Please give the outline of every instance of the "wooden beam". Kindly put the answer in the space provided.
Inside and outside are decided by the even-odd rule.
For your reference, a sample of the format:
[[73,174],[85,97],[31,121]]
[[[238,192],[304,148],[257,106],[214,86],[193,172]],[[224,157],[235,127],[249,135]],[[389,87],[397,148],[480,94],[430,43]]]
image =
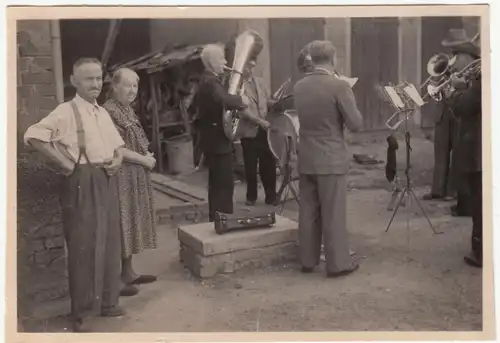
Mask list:
[[161,148],[160,135],[159,124],[159,120],[158,101],[161,100],[157,98],[157,88],[156,75],[154,74],[149,76],[150,82],[150,88],[152,99],[153,104],[152,121],[152,126],[153,130],[152,134],[153,144],[156,156],[155,156],[158,162],[156,166],[159,172],[163,174],[163,152]]
[[115,20],[110,20],[110,24],[107,37],[105,44],[104,50],[101,58],[101,62],[105,70],[107,65],[107,64],[112,53],[116,39],[119,33],[122,19],[113,19]]

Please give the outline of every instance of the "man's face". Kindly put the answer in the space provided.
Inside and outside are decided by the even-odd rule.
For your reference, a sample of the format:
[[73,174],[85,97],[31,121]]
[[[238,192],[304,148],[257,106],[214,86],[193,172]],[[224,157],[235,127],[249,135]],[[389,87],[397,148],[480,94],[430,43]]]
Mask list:
[[251,76],[256,65],[256,61],[252,60],[248,62],[247,62],[244,68],[243,72],[243,76],[247,78],[247,77]]
[[102,69],[100,65],[96,63],[85,63],[76,68],[72,77],[72,83],[77,90],[78,94],[88,100],[95,100],[99,95],[102,89],[103,80],[102,79]]
[[451,67],[451,71],[454,72],[458,72],[462,70],[463,69],[474,60],[474,57],[466,53],[456,53],[455,56],[455,61],[453,65]]
[[227,61],[225,58],[224,52],[221,48],[220,50],[216,50],[213,57],[213,64],[214,72],[220,74],[224,72],[224,67],[227,63]]

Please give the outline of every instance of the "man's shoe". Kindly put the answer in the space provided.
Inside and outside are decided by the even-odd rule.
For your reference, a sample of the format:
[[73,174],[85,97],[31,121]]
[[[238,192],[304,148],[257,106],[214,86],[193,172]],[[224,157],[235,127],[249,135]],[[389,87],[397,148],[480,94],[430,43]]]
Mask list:
[[471,253],[471,254],[468,255],[464,257],[464,261],[469,265],[478,268],[482,268],[482,260],[478,258],[478,257]]
[[124,315],[125,315],[125,311],[119,306],[112,306],[114,307],[107,308],[103,308],[101,315],[104,317],[120,317]]
[[429,193],[427,194],[426,194],[421,198],[424,200],[429,200],[440,199],[443,197],[435,194]]
[[257,201],[246,200],[245,205],[248,206],[254,206],[256,202]]
[[72,332],[77,333],[82,333],[89,332],[88,328],[84,326],[83,319],[73,319],[71,320],[72,328]]
[[327,273],[327,277],[330,278],[338,277],[347,275],[352,273],[359,269],[359,264],[353,262],[351,266],[347,269],[342,271],[336,272],[329,272]]
[[138,294],[139,290],[135,287],[129,284],[128,284],[124,286],[120,292],[120,296],[126,297],[129,296],[134,296]]
[[302,273],[312,273],[314,270],[314,268],[310,267],[302,267],[301,270]]

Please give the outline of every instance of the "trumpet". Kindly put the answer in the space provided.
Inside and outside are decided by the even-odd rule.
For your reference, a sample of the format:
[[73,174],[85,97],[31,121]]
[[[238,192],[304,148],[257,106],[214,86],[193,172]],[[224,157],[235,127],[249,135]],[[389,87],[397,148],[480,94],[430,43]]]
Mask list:
[[[479,58],[470,63],[465,67],[461,70],[452,74],[459,78],[464,77],[468,82],[468,79],[473,77],[480,73],[481,69],[481,59]],[[427,86],[427,91],[430,96],[437,101],[440,101],[442,98],[441,91],[446,88],[448,88],[450,92],[454,92],[456,90],[450,85],[451,81],[451,77],[445,77],[447,78],[436,86],[431,84]]]

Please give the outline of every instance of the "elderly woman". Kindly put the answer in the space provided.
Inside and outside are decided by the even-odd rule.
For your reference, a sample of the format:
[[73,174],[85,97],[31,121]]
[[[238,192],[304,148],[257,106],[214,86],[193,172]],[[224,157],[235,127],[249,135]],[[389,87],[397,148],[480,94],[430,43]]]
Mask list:
[[132,255],[139,253],[146,249],[156,249],[156,237],[153,192],[149,174],[156,162],[153,156],[148,150],[149,143],[144,131],[131,105],[137,96],[139,76],[130,69],[123,68],[116,71],[112,77],[109,100],[103,106],[109,113],[115,125],[126,145],[123,164],[117,174],[120,211],[120,219],[122,238],[122,268],[121,277],[125,286],[121,292],[121,296],[129,296],[137,294],[138,290],[132,285],[154,282],[157,277],[150,275],[138,275],[134,270],[132,264]]

